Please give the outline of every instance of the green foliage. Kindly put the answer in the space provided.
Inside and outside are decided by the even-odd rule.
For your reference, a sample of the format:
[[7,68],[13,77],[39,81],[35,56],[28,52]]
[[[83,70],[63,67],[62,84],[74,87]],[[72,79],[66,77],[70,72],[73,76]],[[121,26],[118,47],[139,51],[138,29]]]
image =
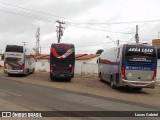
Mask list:
[[105,50],[100,49],[98,50],[97,50],[96,54],[100,54]]

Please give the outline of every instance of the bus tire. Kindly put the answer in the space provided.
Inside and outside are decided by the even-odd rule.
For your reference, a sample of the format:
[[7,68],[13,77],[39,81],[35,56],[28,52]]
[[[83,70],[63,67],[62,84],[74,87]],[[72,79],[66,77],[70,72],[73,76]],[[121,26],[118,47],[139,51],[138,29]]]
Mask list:
[[26,73],[25,75],[28,76],[29,74],[29,70],[27,68]]
[[35,70],[35,68],[32,69],[32,74],[34,74]]
[[71,82],[71,78],[67,78],[67,82]]
[[116,88],[116,87],[114,83],[112,75],[111,74],[110,81],[110,87],[114,89]]
[[54,78],[50,76],[50,80],[53,81],[54,81]]
[[100,79],[101,82],[104,82],[104,80],[103,80],[100,72],[98,75]]
[[8,77],[11,77],[13,75],[9,73],[8,72]]
[[141,88],[134,88],[133,90],[141,91],[143,89]]

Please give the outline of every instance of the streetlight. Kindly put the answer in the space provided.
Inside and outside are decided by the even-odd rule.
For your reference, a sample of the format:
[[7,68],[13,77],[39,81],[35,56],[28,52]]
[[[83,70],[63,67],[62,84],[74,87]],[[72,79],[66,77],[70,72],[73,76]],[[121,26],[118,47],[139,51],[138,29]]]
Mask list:
[[119,45],[119,40],[117,40],[117,44],[110,36],[106,36],[106,38],[108,38],[112,40],[112,42],[114,42],[118,47]]
[[23,44],[23,46],[25,46],[27,42],[22,42]]

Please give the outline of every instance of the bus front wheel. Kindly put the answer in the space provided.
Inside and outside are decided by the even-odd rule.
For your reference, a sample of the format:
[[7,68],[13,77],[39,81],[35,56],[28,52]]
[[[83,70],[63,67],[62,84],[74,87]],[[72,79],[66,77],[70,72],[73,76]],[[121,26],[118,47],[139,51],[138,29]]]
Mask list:
[[101,82],[104,82],[104,79],[103,81],[102,76],[100,72],[98,75],[100,79]]

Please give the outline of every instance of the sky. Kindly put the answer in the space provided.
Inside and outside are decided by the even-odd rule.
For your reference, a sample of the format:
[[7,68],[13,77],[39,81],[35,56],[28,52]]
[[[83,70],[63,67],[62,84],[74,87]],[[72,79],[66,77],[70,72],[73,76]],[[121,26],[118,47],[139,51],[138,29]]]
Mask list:
[[61,43],[71,43],[75,44],[76,54],[95,54],[98,49],[107,49],[116,46],[116,41],[119,40],[121,45],[122,44],[133,42],[135,42],[134,36],[136,32],[136,24],[139,28],[138,33],[140,42],[151,43],[153,39],[157,39],[160,35],[160,17],[159,10],[160,0],[44,0],[0,0],[0,53],[3,53],[6,45],[10,45],[14,44],[19,45],[23,45],[22,42],[26,42],[26,47],[33,49],[36,45],[36,37],[35,37],[38,26],[40,27],[40,38],[41,54],[50,54],[50,47],[52,43],[57,43],[57,39],[56,26],[59,25],[55,22],[58,20],[66,22],[61,26],[65,27],[63,37],[62,35]]

